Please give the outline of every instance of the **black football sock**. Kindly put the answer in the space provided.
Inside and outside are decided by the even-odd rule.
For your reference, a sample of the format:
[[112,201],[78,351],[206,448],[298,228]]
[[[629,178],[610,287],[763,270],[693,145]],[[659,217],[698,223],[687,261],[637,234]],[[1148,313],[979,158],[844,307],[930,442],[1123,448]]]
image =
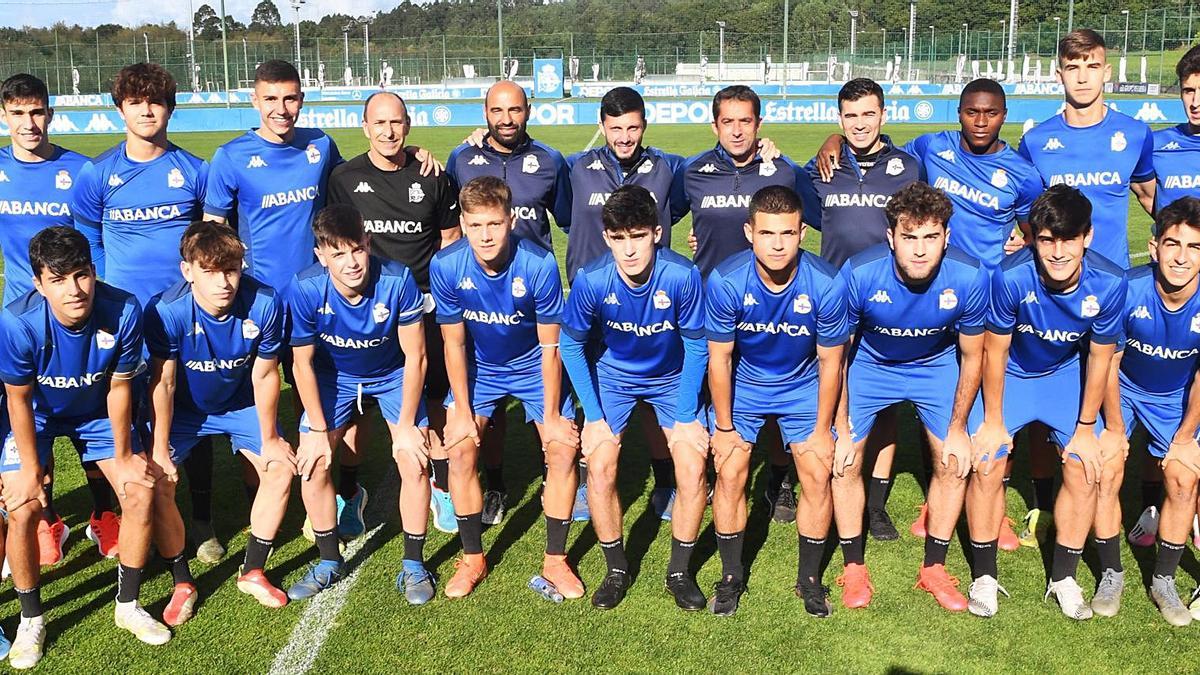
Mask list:
[[343,500],[348,501],[354,497],[358,489],[358,466],[342,465],[340,467],[338,490],[338,494]]
[[263,570],[270,552],[273,546],[273,540],[269,540],[260,538],[251,533],[248,538],[242,570],[243,574],[253,570]]
[[211,522],[213,475],[213,447],[211,437],[205,437],[194,446],[190,454],[183,464],[189,483],[189,489],[192,505],[192,517],[193,521]]
[[656,489],[661,488],[671,488],[675,487],[674,478],[674,466],[673,459],[651,459],[651,465],[654,478],[654,486]]
[[118,576],[116,601],[123,603],[136,601],[140,594],[140,588],[142,581],[144,568],[139,568],[129,567],[123,564],[118,564]]
[[842,551],[845,565],[856,564],[864,564],[864,537],[861,533],[855,537],[838,539]]
[[890,478],[878,478],[872,477],[868,479],[868,487],[867,506],[868,510],[885,510],[887,501],[892,481]]
[[1178,568],[1181,558],[1186,548],[1186,544],[1177,544],[1168,542],[1164,540],[1160,540],[1153,576],[1174,577]]
[[1152,506],[1161,508],[1163,501],[1164,484],[1162,480],[1156,481],[1143,481],[1141,486],[1142,492],[1142,506],[1143,510]]
[[566,555],[566,546],[570,525],[572,521],[571,518],[563,519],[554,518],[547,515],[545,519],[547,531],[547,540],[545,553],[549,555]]
[[1052,511],[1054,506],[1054,477],[1048,477],[1046,478],[1033,478],[1032,480],[1034,491],[1034,508],[1047,511]]
[[481,541],[482,533],[482,512],[477,512],[472,514],[462,515],[455,515],[459,528],[459,532],[464,554],[472,555],[484,553]]
[[998,549],[998,539],[985,542],[971,540],[970,544],[972,551],[972,577],[977,579],[987,575],[998,579],[997,553]]
[[341,563],[343,560],[340,550],[336,527],[329,530],[323,531],[313,531],[315,541],[321,560],[333,561]]
[[732,576],[740,580],[744,573],[742,558],[745,530],[733,533],[715,533],[719,553],[722,565],[722,577]]
[[1093,542],[1097,552],[1101,570],[1112,569],[1117,572],[1123,572],[1123,567],[1121,562],[1120,547],[1120,534],[1106,539],[1094,538]]
[[434,486],[438,489],[444,491],[448,491],[448,468],[449,460],[448,459],[431,459],[430,463],[432,467]]
[[622,537],[615,540],[607,542],[598,542],[601,548],[604,556],[608,571],[615,572],[627,573],[629,568],[623,541]]
[[40,590],[40,586],[35,586],[30,589],[24,589],[14,588],[19,600],[21,611],[22,618],[35,618],[43,615]]
[[667,572],[668,576],[679,575],[686,575],[689,570],[691,556],[695,546],[696,541],[682,541],[672,537],[671,551],[669,563]]
[[424,564],[424,548],[426,540],[426,534],[413,534],[406,531],[404,534],[404,549],[403,560],[420,563]]
[[1052,564],[1051,582],[1057,582],[1070,577],[1074,578],[1082,553],[1082,549],[1073,549],[1060,544],[1056,542],[1054,548]]
[[504,478],[503,464],[493,466],[489,466],[485,467],[485,475],[488,490],[505,493],[506,489]]
[[185,549],[177,555],[172,557],[163,556],[170,565],[173,579],[173,583],[177,585],[183,583],[196,584],[189,567]]
[[939,539],[931,535],[927,534],[924,545],[924,553],[923,566],[928,567],[937,564],[943,564],[944,566],[950,544],[950,540]]
[[799,538],[799,552],[797,585],[804,583],[817,583],[820,578],[820,567],[827,539],[823,537],[817,540],[800,534]]

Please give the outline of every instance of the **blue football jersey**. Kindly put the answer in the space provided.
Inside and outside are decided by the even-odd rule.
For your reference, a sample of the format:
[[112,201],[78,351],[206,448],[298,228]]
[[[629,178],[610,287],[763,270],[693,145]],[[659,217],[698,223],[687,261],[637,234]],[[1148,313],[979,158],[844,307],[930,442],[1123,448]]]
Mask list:
[[0,148],[0,246],[3,250],[5,279],[3,304],[7,305],[32,289],[32,272],[28,255],[29,242],[35,234],[48,227],[64,225],[73,226],[71,210],[71,195],[82,168],[89,158],[75,152],[54,145],[50,159],[37,162],[26,162],[15,159],[11,145]]
[[1155,175],[1153,160],[1154,140],[1150,129],[1145,123],[1110,108],[1101,122],[1089,127],[1070,127],[1060,113],[1029,130],[1022,139],[1019,152],[1036,166],[1045,185],[1065,184],[1078,188],[1092,203],[1093,239],[1090,248],[1121,267],[1127,266],[1129,260],[1128,227],[1130,184],[1153,179]]
[[144,368],[142,314],[140,306],[133,295],[103,282],[95,284],[93,310],[85,324],[77,330],[62,325],[54,316],[45,298],[33,290],[6,307],[0,317],[3,334],[0,344],[0,377],[6,384],[25,385],[35,382],[33,404],[35,414],[56,418],[86,418],[107,417],[108,380],[114,375],[131,376]]
[[689,260],[668,249],[658,249],[649,280],[638,288],[631,288],[620,275],[611,255],[595,259],[577,274],[566,302],[563,320],[563,330],[580,342],[598,334],[599,359],[597,369],[598,376],[613,378],[620,382],[637,382],[640,378],[669,376],[681,372],[684,360],[683,337],[700,338],[704,336],[704,305],[703,284],[698,270]]
[[978,335],[985,330],[991,277],[983,266],[955,247],[949,247],[934,277],[919,287],[912,287],[901,280],[896,270],[895,259],[888,244],[879,244],[860,253],[846,262],[841,271],[847,286],[849,328],[851,333],[858,331],[861,337],[855,359],[885,364],[918,364],[932,361],[956,350],[957,334]]
[[925,181],[944,192],[953,204],[953,213],[949,221],[950,243],[991,269],[999,265],[1005,256],[1003,247],[1016,223],[1026,221],[1033,203],[1043,190],[1042,181],[1033,165],[1006,144],[996,153],[978,155],[963,148],[960,131],[943,131],[918,136],[902,149],[921,161]]
[[1193,295],[1181,308],[1171,311],[1164,306],[1156,288],[1155,277],[1156,264],[1150,263],[1128,271],[1128,291],[1122,316],[1124,348],[1120,369],[1121,387],[1130,387],[1142,393],[1168,395],[1179,394],[1184,399],[1194,377],[1200,355],[1200,294]]
[[1008,256],[993,276],[990,308],[986,330],[1012,336],[1007,372],[1019,377],[1049,374],[1078,361],[1081,351],[1087,348],[1088,340],[1100,344],[1114,344],[1119,341],[1127,284],[1125,273],[1106,258],[1088,249],[1083,259],[1081,277],[1074,290],[1065,293],[1048,290],[1039,276],[1038,265],[1033,251],[1028,248]]
[[145,318],[145,341],[151,357],[177,361],[175,405],[200,414],[220,414],[254,405],[252,374],[255,358],[274,358],[279,350],[283,336],[283,305],[274,290],[247,276],[243,276],[232,306],[226,315],[218,319],[198,305],[187,282],[181,281],[155,297],[147,308]]
[[323,372],[364,380],[372,380],[388,376],[404,366],[404,355],[398,340],[398,328],[421,321],[425,305],[410,270],[401,263],[370,257],[369,280],[365,293],[356,304],[350,304],[335,287],[326,269],[316,262],[300,273],[288,287],[287,303],[291,324],[291,346],[315,345],[314,367]]
[[313,262],[314,239],[311,226],[316,213],[325,205],[328,178],[332,170],[342,160],[334,141],[319,129],[297,128],[290,143],[273,143],[250,130],[217,149],[213,157],[208,189],[204,202],[204,211],[212,215],[227,218],[236,210],[239,235],[246,248],[245,265],[250,274],[272,288],[285,289],[295,275]]
[[563,310],[563,294],[557,264],[552,253],[534,243],[513,236],[509,241],[510,258],[502,273],[492,275],[482,268],[464,237],[433,256],[430,271],[431,290],[436,306],[437,321],[442,324],[464,323],[468,338],[468,355],[477,367],[491,371],[517,372],[540,367],[541,355],[537,333],[537,324],[560,324]]
[[493,176],[503,179],[511,188],[516,219],[514,232],[524,239],[539,243],[547,250],[551,250],[550,215],[565,230],[570,222],[571,200],[571,186],[567,164],[561,153],[545,144],[527,138],[525,142],[509,153],[500,152],[485,141],[481,148],[463,144],[454,149],[447,159],[446,170],[460,188],[473,179],[482,176]]
[[136,162],[128,159],[124,141],[84,165],[80,170],[73,195],[72,212],[77,227],[94,240],[97,232],[105,254],[104,281],[133,294],[143,306],[152,296],[172,285],[180,278],[180,239],[190,222],[202,219],[208,169],[207,163],[175,145],[170,145],[164,154],[148,162]]
[[636,161],[627,168],[623,167],[607,144],[575,154],[567,158],[572,195],[566,259],[567,280],[573,279],[578,270],[595,258],[611,254],[603,239],[602,209],[612,192],[624,185],[638,185],[647,189],[655,199],[658,215],[658,223],[662,228],[661,246],[671,246],[671,227],[673,223],[670,205],[670,193],[676,171],[684,162],[684,158],[650,147],[644,148]]
[[1155,207],[1157,211],[1184,196],[1200,197],[1200,136],[1189,133],[1187,123],[1178,125],[1153,132],[1153,163],[1156,182]]
[[723,260],[750,247],[744,233],[751,198],[760,189],[771,186],[784,186],[794,189],[803,200],[803,220],[810,223],[821,214],[808,174],[785,156],[767,162],[757,155],[746,166],[736,167],[726,151],[719,144],[712,149],[688,158],[676,173],[670,200],[672,217],[676,222],[691,211],[692,229],[698,241],[694,261],[705,277]]
[[705,329],[709,341],[735,342],[734,389],[734,408],[762,414],[812,396],[818,377],[817,346],[832,347],[845,343],[848,337],[846,284],[834,268],[816,255],[801,251],[795,276],[788,286],[777,292],[769,290],[760,277],[752,250],[744,251],[725,260],[709,275]]

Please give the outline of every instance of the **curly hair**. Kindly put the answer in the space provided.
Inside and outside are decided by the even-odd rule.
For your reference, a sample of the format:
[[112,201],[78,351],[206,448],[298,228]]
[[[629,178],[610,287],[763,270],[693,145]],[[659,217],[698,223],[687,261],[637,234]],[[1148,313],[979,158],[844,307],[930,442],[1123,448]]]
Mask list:
[[123,67],[114,79],[111,92],[115,104],[119,109],[125,100],[143,100],[164,105],[170,110],[175,109],[177,88],[174,77],[163,66],[153,63],[138,63]]
[[895,230],[898,225],[904,228],[912,228],[933,222],[945,226],[952,214],[953,208],[949,199],[942,191],[922,182],[913,182],[899,189],[891,198],[885,208],[889,229]]

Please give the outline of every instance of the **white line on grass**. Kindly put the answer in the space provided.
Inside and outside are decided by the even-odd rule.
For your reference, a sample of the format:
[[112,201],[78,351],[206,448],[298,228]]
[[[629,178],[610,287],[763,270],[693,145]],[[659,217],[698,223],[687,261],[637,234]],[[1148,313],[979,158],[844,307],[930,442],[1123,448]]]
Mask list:
[[583,149],[582,151],[586,152],[592,148],[602,132],[602,129],[598,127],[588,143]]
[[1139,260],[1143,258],[1148,258],[1150,254],[1147,250],[1146,251],[1134,253],[1130,256],[1132,260]]
[[[336,620],[359,576],[361,570],[379,546],[373,546],[363,559],[355,564],[350,574],[334,586],[321,592],[309,601],[283,649],[279,651],[270,668],[269,675],[302,675],[310,670],[334,626]],[[378,486],[376,494],[370,501],[367,520],[379,522],[364,535],[350,543],[344,552],[344,558],[350,562],[381,533],[391,510],[396,508],[398,485],[397,474],[389,470],[384,482]]]

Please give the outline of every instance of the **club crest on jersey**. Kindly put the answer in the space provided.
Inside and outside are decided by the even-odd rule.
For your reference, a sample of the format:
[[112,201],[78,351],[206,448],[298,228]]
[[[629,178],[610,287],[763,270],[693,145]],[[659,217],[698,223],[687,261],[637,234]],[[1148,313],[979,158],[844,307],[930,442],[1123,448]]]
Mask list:
[[671,305],[671,301],[665,291],[659,288],[654,295],[652,301],[655,308],[662,310],[668,309]]
[[315,144],[309,144],[306,149],[305,152],[308,163],[313,164],[317,164],[321,159],[321,153]]
[[375,323],[382,323],[387,320],[391,313],[387,306],[384,303],[380,302],[374,305],[372,309],[372,316]]
[[116,340],[114,335],[102,329],[97,331],[96,337],[97,346],[101,349],[106,350],[112,349],[116,344]]
[[540,163],[535,155],[527,155],[523,158],[522,165],[522,173],[532,174],[537,172],[540,168]]
[[1192,319],[1190,324],[1190,328],[1191,332],[1200,333],[1200,314],[1196,314]]
[[1100,310],[1099,304],[1095,295],[1088,295],[1083,300],[1081,306],[1081,314],[1083,318],[1088,318],[1096,316]]
[[894,157],[889,159],[886,165],[885,171],[887,175],[894,176],[902,174],[904,170],[903,160],[898,157]]
[[952,310],[956,308],[958,304],[957,296],[952,288],[948,288],[943,290],[939,297],[939,308],[945,310]]
[[408,198],[410,203],[418,203],[424,200],[425,194],[420,183],[413,182],[408,190]]
[[527,293],[527,288],[522,277],[514,277],[512,283],[512,295],[516,298],[523,298]]
[[1112,136],[1110,142],[1110,147],[1113,152],[1119,152],[1124,151],[1127,146],[1127,141],[1122,131],[1116,131]]
[[254,339],[260,335],[260,330],[259,328],[252,319],[247,318],[242,323],[242,334],[244,339]]
[[646,174],[650,173],[653,169],[653,162],[646,158],[637,170],[637,173],[642,174]]
[[1009,182],[1006,171],[1002,168],[997,168],[993,173],[991,177],[991,184],[998,188],[1004,188]]
[[800,294],[793,300],[793,312],[800,314],[809,314],[812,310],[812,306],[810,298],[807,294]]
[[61,170],[57,172],[55,179],[55,187],[60,190],[67,190],[71,188],[72,184],[72,178],[67,170]]
[[169,188],[179,188],[184,186],[184,177],[181,171],[177,168],[173,168],[167,175],[167,183]]
[[759,166],[759,175],[765,177],[773,176],[777,170],[773,160],[768,162],[762,162]]

